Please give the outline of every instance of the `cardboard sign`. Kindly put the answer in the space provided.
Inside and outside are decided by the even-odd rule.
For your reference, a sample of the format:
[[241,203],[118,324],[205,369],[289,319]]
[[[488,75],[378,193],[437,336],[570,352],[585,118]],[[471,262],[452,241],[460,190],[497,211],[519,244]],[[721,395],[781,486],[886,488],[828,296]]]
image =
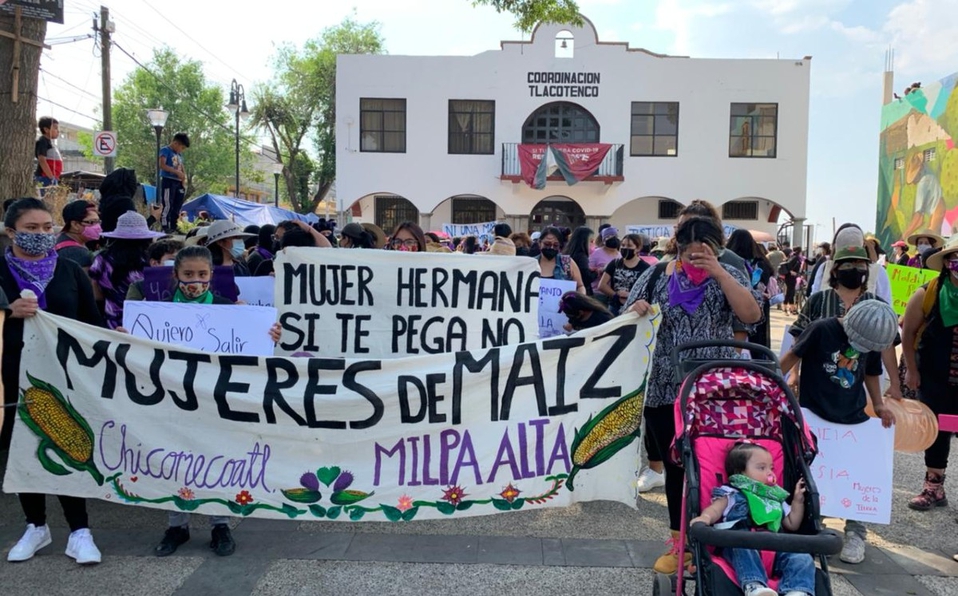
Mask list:
[[[143,284],[144,300],[154,302],[167,302],[171,301],[176,289],[176,285],[173,275],[173,267],[148,267],[143,270],[144,277]],[[227,299],[234,302],[238,299],[238,292],[232,267],[228,266],[215,266],[213,270],[210,289],[214,295]]]
[[208,353],[241,354],[268,356],[273,354],[274,344],[268,333],[276,318],[276,309],[269,307],[134,301],[127,301],[124,306],[123,325],[131,335],[159,342],[188,347]]
[[886,270],[891,285],[892,295],[892,306],[897,314],[903,315],[908,302],[917,289],[940,275],[940,272],[899,265],[887,265]]
[[821,515],[889,525],[892,511],[894,428],[883,429],[880,419],[871,419],[858,425],[844,425],[827,422],[803,407],[805,422],[818,439],[819,452],[809,469],[821,495]]
[[538,316],[539,320],[539,338],[546,338],[565,334],[564,326],[568,321],[568,317],[558,311],[560,298],[566,292],[576,290],[576,281],[564,281],[549,279],[540,279]]
[[243,302],[248,305],[257,306],[266,306],[270,307],[274,306],[275,296],[275,280],[270,276],[262,276],[260,277],[243,277],[235,278],[235,283],[239,290],[238,300]]
[[[389,359],[285,358],[199,352],[98,328],[42,312],[25,321],[20,387],[29,391],[29,402],[18,407],[3,491],[68,495],[181,512],[308,521],[370,521],[400,523],[424,519],[453,519],[515,511],[566,507],[581,501],[611,500],[635,507],[633,482],[641,467],[637,446],[648,367],[654,347],[656,320],[630,314],[576,336],[462,352]],[[38,424],[30,414],[56,416],[59,424]],[[242,307],[244,325],[253,307],[214,306],[225,311]]]

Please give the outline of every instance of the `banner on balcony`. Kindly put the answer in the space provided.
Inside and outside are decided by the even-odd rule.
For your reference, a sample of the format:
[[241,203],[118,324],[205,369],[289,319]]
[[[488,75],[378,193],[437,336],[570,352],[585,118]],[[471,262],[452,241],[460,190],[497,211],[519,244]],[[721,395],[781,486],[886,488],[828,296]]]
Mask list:
[[25,322],[20,400],[3,491],[70,495],[175,511],[305,520],[378,521],[453,518],[570,505],[576,502],[604,499],[633,504],[640,457],[636,448],[646,380],[658,320],[631,314],[573,336],[487,349],[389,360],[267,357],[207,353],[97,328],[42,312]]
[[467,255],[389,251],[355,251],[306,248],[287,248],[277,254],[275,302],[283,332],[275,354],[338,357],[396,358],[408,355],[433,354],[485,348],[534,340],[538,333],[538,310],[539,266],[535,260],[501,256],[471,257]]
[[522,179],[531,187],[538,189],[545,188],[547,178],[556,168],[569,185],[573,185],[595,173],[611,148],[611,144],[596,143],[592,144],[519,144],[518,149]]

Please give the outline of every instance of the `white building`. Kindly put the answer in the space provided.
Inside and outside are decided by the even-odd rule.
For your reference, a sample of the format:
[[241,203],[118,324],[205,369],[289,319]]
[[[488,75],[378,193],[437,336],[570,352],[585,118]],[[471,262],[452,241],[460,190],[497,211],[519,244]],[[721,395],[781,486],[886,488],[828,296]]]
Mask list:
[[[515,230],[539,229],[550,224],[594,227],[608,220],[621,230],[632,225],[673,226],[678,207],[700,197],[720,206],[727,224],[774,233],[783,210],[801,229],[806,215],[806,189],[810,59],[768,60],[695,59],[660,55],[622,43],[599,42],[595,27],[588,21],[581,27],[540,24],[529,41],[502,41],[501,48],[469,57],[429,57],[381,55],[340,55],[337,73],[337,188],[342,205],[364,221],[374,221],[388,231],[399,221],[418,220],[424,229],[437,229],[444,223],[509,222]],[[613,145],[593,176],[571,186],[558,176],[551,176],[544,189],[536,190],[521,180],[517,145],[548,143],[604,143]]]

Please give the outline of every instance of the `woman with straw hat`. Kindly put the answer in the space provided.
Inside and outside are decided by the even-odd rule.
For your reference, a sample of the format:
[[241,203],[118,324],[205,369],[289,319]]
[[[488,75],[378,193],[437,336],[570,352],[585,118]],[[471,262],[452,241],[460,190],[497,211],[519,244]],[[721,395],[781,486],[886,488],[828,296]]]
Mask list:
[[246,249],[245,244],[245,239],[253,236],[253,234],[245,233],[242,227],[229,220],[219,220],[212,223],[208,229],[206,246],[213,255],[214,265],[219,266],[232,266],[235,277],[249,277],[251,273],[243,257]]
[[908,244],[916,246],[917,251],[915,255],[909,259],[908,265],[912,267],[921,268],[922,266],[921,257],[935,249],[940,249],[944,244],[944,239],[929,229],[918,232],[911,235],[906,239]]

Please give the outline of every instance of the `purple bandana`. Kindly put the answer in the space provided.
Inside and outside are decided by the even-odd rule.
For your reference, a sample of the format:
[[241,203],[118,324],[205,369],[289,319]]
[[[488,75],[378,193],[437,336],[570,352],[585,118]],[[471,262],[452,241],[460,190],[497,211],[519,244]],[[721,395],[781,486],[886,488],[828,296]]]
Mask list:
[[45,290],[53,276],[57,261],[57,251],[53,250],[40,260],[27,260],[16,257],[12,252],[12,248],[8,247],[5,253],[5,257],[10,270],[21,291],[28,289],[32,290],[37,296],[39,309],[46,310]]
[[686,274],[680,270],[677,270],[670,276],[668,288],[669,306],[681,306],[687,313],[692,314],[697,310],[704,300],[706,288],[711,281],[711,277],[703,283],[697,286],[693,285]]

